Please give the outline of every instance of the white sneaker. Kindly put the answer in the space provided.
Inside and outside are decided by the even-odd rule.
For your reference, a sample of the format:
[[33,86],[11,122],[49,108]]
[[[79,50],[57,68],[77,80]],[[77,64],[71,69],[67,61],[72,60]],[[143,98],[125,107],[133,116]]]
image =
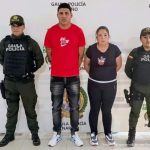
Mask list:
[[48,147],[49,146],[53,147],[54,146],[59,142],[62,140],[61,135],[57,134],[57,132],[54,132],[52,137],[48,143]]
[[79,146],[83,146],[83,142],[78,135],[78,133],[76,131],[75,134],[71,136],[71,140],[75,145],[81,147]]
[[113,138],[111,133],[107,134],[109,135],[105,135],[105,139],[109,146],[114,146],[116,144]]
[[93,146],[98,146],[99,144],[98,143],[98,139],[96,134],[95,133],[91,133],[90,138],[90,144]]

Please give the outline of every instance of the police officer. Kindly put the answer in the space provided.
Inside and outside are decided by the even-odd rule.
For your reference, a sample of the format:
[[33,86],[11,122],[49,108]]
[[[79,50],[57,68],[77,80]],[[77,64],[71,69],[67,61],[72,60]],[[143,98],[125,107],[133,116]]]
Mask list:
[[10,18],[10,24],[12,33],[10,36],[6,36],[0,43],[0,62],[3,67],[3,72],[5,76],[4,81],[4,83],[6,91],[5,90],[6,99],[8,107],[7,110],[7,114],[6,133],[4,137],[0,142],[0,147],[7,145],[9,142],[14,140],[15,139],[14,134],[15,131],[18,118],[19,105],[19,101],[20,97],[21,97],[25,111],[28,126],[30,131],[31,131],[33,144],[34,146],[40,145],[40,140],[38,134],[38,130],[39,128],[37,120],[37,115],[35,110],[35,106],[37,101],[37,95],[35,90],[34,77],[34,72],[41,67],[44,61],[42,53],[40,48],[37,42],[31,38],[29,37],[31,36],[24,35],[24,31],[25,27],[24,20],[20,15],[15,15]]
[[130,100],[131,109],[129,117],[129,130],[127,142],[127,146],[132,147],[135,145],[135,139],[136,127],[138,120],[143,101],[145,97],[147,108],[148,119],[150,122],[150,27],[148,27],[141,30],[140,39],[142,46],[136,48],[131,51],[127,59],[127,61],[125,67],[125,72],[127,76],[131,79],[131,87]]

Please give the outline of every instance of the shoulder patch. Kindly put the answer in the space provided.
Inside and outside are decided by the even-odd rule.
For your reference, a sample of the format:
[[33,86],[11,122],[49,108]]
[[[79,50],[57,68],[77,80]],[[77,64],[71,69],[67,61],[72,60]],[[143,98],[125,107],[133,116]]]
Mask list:
[[31,40],[31,37],[29,35],[25,35],[24,38],[27,40]]
[[28,35],[25,35],[26,38],[32,38]]
[[4,38],[6,39],[10,39],[11,37],[12,36],[8,35]]

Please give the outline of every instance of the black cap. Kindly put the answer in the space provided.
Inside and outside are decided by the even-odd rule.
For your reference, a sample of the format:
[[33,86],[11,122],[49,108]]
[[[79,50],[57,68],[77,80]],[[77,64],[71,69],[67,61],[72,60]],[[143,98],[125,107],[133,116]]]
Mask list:
[[150,34],[150,27],[145,27],[147,28],[143,28],[141,31],[140,37],[143,36],[147,36],[145,35]]
[[18,15],[13,15],[12,17],[11,15],[10,21],[10,25],[12,25],[16,24],[20,26],[20,25],[24,25],[24,20],[22,16]]

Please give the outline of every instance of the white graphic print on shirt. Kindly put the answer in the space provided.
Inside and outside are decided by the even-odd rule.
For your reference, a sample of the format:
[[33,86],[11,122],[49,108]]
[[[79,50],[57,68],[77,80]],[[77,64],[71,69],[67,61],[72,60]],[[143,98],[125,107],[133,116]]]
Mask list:
[[60,40],[60,46],[62,47],[66,46],[69,42],[69,39],[68,41],[66,37],[61,37]]
[[99,59],[98,57],[98,65],[104,65],[104,64],[106,60],[106,57],[105,59],[102,55]]

